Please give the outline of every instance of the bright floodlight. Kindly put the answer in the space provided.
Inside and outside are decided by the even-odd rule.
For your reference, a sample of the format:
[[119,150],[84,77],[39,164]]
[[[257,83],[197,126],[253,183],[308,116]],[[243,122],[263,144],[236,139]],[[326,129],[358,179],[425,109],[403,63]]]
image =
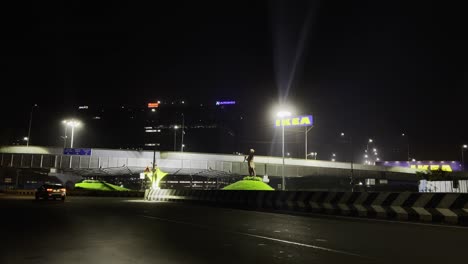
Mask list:
[[369,139],[369,143],[372,143],[373,141],[373,139]]
[[415,162],[417,160],[413,158],[412,161]]
[[380,159],[378,158],[375,159],[378,161],[380,161]]
[[176,124],[174,127],[174,129],[178,129],[179,128]]
[[332,153],[332,156],[335,157],[337,155],[334,153]]
[[68,126],[73,127],[77,127],[81,125],[82,124],[78,121],[74,120],[64,120],[63,123],[64,123]]
[[345,136],[345,132],[344,134],[342,131],[341,136]]
[[369,158],[368,157],[367,153],[366,155],[364,155],[365,158]]
[[372,150],[375,152],[377,152],[377,149],[375,148]]
[[402,136],[405,136],[405,133],[402,133]]
[[277,116],[281,118],[290,116],[292,115],[291,112],[287,111],[279,111],[277,114]]
[[28,141],[28,137],[24,137],[23,139],[24,141]]
[[333,162],[335,162],[335,159],[330,160]]
[[462,147],[466,149],[467,147],[468,149],[468,145],[464,144]]

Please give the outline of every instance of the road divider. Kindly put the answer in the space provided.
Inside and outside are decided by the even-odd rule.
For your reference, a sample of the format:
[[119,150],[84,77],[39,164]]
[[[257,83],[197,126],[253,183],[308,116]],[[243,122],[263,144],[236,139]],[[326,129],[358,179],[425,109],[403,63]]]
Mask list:
[[[67,196],[82,196],[105,197],[144,197],[144,192],[140,191],[110,191],[88,190],[68,190],[67,192]],[[6,189],[5,194],[13,195],[26,196],[34,196],[36,191],[34,190],[25,190],[19,189],[17,190],[7,190]]]
[[35,190],[25,189],[18,189],[14,190],[5,190],[4,193],[6,194],[13,195],[30,196],[34,196],[35,192]]
[[183,190],[162,189],[158,190],[145,190],[145,200],[158,201],[186,202],[243,209],[266,211],[276,211],[296,213],[309,213],[335,215],[405,221],[413,221],[456,224],[468,226],[468,194],[446,193],[374,192],[322,192],[300,191],[263,191]]

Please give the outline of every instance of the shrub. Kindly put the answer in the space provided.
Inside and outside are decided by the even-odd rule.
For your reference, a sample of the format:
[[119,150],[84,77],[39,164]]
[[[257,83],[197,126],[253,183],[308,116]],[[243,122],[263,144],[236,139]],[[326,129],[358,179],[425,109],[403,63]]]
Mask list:
[[247,176],[242,179],[244,180],[258,181],[262,181],[262,178],[261,177],[251,176]]

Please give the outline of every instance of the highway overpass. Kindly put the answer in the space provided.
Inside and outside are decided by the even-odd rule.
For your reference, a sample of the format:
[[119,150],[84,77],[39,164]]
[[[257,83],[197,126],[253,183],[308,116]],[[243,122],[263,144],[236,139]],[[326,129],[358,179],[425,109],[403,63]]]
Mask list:
[[[139,174],[147,167],[151,167],[154,153],[156,158],[156,163],[161,169],[174,175],[197,175],[209,177],[248,175],[247,164],[244,160],[244,156],[235,155],[179,152],[160,152],[108,149],[91,149],[89,155],[74,155],[64,154],[64,148],[33,146],[5,146],[0,148],[0,166],[4,168],[35,169],[42,169],[52,174],[64,175],[71,174],[84,176],[103,175],[116,175]],[[285,176],[289,179],[301,178],[314,179],[349,179],[351,175],[351,163],[286,158],[285,163]],[[355,179],[376,179],[377,183],[380,179],[400,181],[417,180],[416,170],[407,168],[353,164],[353,175]],[[282,175],[282,157],[256,156],[255,158],[257,175],[267,175],[273,179],[278,178]],[[300,190],[300,185],[295,187]]]

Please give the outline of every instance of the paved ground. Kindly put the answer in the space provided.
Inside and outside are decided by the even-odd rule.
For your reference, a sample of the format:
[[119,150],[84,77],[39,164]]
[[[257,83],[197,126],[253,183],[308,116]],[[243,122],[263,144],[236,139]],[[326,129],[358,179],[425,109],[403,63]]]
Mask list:
[[333,218],[306,217],[166,203],[158,203],[112,198],[101,198],[71,197],[64,203],[59,201],[37,202],[30,199],[19,199],[0,195],[1,238],[0,249],[0,264],[28,263],[193,263],[388,263],[439,263],[450,261],[467,262],[468,228],[396,223],[392,222]]

